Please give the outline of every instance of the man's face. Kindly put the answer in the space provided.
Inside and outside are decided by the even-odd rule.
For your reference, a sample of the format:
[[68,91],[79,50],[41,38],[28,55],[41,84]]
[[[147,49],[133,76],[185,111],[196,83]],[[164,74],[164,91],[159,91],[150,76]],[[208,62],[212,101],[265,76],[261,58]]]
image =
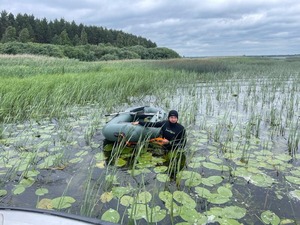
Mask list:
[[176,116],[170,116],[169,119],[170,122],[173,123],[177,123],[178,119]]

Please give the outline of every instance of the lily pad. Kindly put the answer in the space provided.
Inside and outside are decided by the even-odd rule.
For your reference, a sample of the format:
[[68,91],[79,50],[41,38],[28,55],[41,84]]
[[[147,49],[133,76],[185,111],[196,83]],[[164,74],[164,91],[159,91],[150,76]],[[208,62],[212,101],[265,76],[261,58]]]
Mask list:
[[113,187],[112,190],[113,196],[115,196],[119,198],[120,198],[124,195],[130,193],[130,192],[132,188],[130,187]]
[[111,208],[109,209],[105,212],[103,214],[101,218],[101,220],[108,221],[106,222],[118,223],[120,219],[120,215],[119,215],[118,211],[117,211],[114,209]]
[[255,167],[248,167],[247,170],[248,172],[256,174],[261,173],[261,170]]
[[36,207],[40,209],[53,209],[52,201],[51,199],[43,198],[45,199],[41,199],[38,203]]
[[133,207],[128,209],[128,213],[132,219],[138,220],[144,218],[146,221],[155,223],[160,221],[164,219],[166,215],[166,210],[162,209],[158,206],[156,206],[152,208],[147,205],[143,204],[135,204]]
[[225,196],[223,196],[217,193],[212,193],[207,199],[210,203],[217,204],[223,204],[231,200],[229,199],[231,198],[229,198]]
[[298,169],[299,170],[294,170],[290,171],[292,175],[293,174],[295,176],[296,176],[300,177],[300,170]]
[[42,196],[48,193],[48,189],[44,188],[40,188],[36,190],[35,193],[36,195],[41,196]]
[[134,201],[133,197],[125,195],[123,196],[122,196],[120,200],[120,204],[127,207],[131,205],[131,203],[132,205]]
[[268,211],[264,211],[261,215],[261,218],[264,223],[265,224],[278,225],[280,222],[280,218],[273,212],[269,210],[266,210]]
[[217,191],[221,196],[231,198],[233,196],[232,192],[229,188],[222,186],[218,188]]
[[221,171],[229,171],[229,167],[225,165],[218,165],[214,163],[208,162],[203,162],[203,166],[209,169]]
[[22,172],[28,169],[29,165],[29,161],[28,163],[25,159],[23,162],[22,160],[19,164],[17,168],[18,171]]
[[156,164],[155,165],[164,163],[166,160],[165,158],[157,157],[152,157],[152,163]]
[[137,167],[140,169],[155,167],[157,163],[151,160],[150,161],[146,159],[143,159],[138,161],[140,162],[137,164]]
[[292,183],[300,185],[300,178],[299,177],[289,176],[285,176],[286,180],[287,180]]
[[128,170],[127,172],[131,174],[133,176],[137,176],[141,174],[151,173],[151,171],[147,168],[143,168],[141,169],[136,169]]
[[82,150],[78,152],[74,155],[78,157],[80,156],[84,156],[88,154],[88,151],[84,150]]
[[273,186],[271,185],[275,182],[273,178],[265,174],[261,173],[262,174],[255,174],[251,175],[249,180],[250,182],[251,183],[259,187],[268,187]]
[[53,208],[58,209],[63,209],[71,207],[71,204],[75,202],[76,200],[74,198],[67,196],[63,196],[61,197],[60,197],[52,199],[52,202]]
[[173,194],[173,196],[174,200],[188,208],[194,208],[196,207],[196,203],[191,197],[191,196],[186,193],[182,191],[175,191]]
[[106,162],[104,161],[99,161],[101,162],[97,162],[95,165],[95,167],[97,167],[101,169],[105,168]]
[[1,189],[0,192],[0,197],[5,196],[7,193],[7,191],[3,189]]
[[[174,197],[178,200],[181,205],[180,206],[175,202],[177,201],[173,198],[174,196],[175,195],[167,191],[164,191],[159,193],[159,198],[163,201],[165,202],[165,206],[173,216],[179,216],[179,215],[184,208],[188,208],[191,209],[191,207],[183,202],[190,202],[190,200],[181,200],[182,197],[184,198],[184,196],[180,196],[181,195],[183,195],[179,193]],[[195,203],[192,203],[192,207],[195,206]],[[186,197],[189,198],[191,197]],[[192,201],[194,201],[193,199]]]
[[33,185],[35,181],[35,179],[31,177],[27,177],[29,178],[23,178],[20,182],[19,184],[25,187],[29,187]]
[[223,180],[221,176],[211,176],[207,178],[202,178],[201,182],[205,185],[208,186],[212,187],[217,184],[221,183]]
[[292,159],[292,157],[290,155],[282,153],[282,154],[277,155],[274,157],[280,160],[288,162],[288,161]]
[[40,172],[36,170],[30,170],[32,171],[28,171],[22,175],[26,176],[24,177],[34,177],[40,174]]
[[70,163],[74,164],[77,163],[81,162],[83,159],[79,157],[75,157],[77,158],[70,159],[69,162]]
[[113,193],[111,192],[104,192],[100,197],[101,202],[103,203],[110,202],[113,197]]
[[295,224],[295,221],[291,219],[289,219],[283,218],[285,219],[281,219],[280,224],[281,225],[290,225]]
[[223,208],[219,207],[211,207],[209,211],[207,211],[207,215],[217,217],[222,217],[223,215]]
[[241,225],[241,223],[234,219],[226,218],[217,218],[216,220],[219,224],[226,225]]
[[223,160],[214,156],[210,156],[209,159],[212,163],[219,164],[223,163]]
[[142,204],[134,204],[134,207],[130,208],[128,208],[128,214],[131,219],[138,220],[143,218],[146,219],[147,217],[147,213],[148,215],[150,210],[148,205]]
[[146,220],[150,223],[155,223],[159,222],[165,218],[167,213],[165,209],[162,209],[158,206],[156,206],[152,208],[149,207],[150,211],[150,213],[146,218]]
[[222,216],[228,218],[236,219],[240,219],[244,217],[245,216],[247,211],[246,210],[246,209],[236,206],[229,206],[224,208],[223,208],[222,212]]
[[104,151],[108,152],[112,151],[112,150],[114,146],[113,144],[106,144],[103,148]]
[[162,173],[166,171],[167,171],[168,167],[166,166],[158,166],[154,168],[154,172],[157,173]]
[[140,192],[137,196],[137,202],[140,203],[147,203],[151,201],[152,197],[151,193],[147,191],[143,191],[145,192]]
[[170,181],[170,179],[169,175],[165,174],[157,174],[156,179],[157,177],[157,180],[164,183]]
[[191,168],[199,168],[203,165],[202,164],[201,162],[192,162],[188,164],[188,167]]
[[126,165],[127,163],[127,161],[121,158],[118,158],[115,164],[117,167],[122,167]]
[[42,163],[38,165],[38,168],[43,169],[47,169],[54,165],[54,163],[58,157],[58,154],[57,156],[55,155],[50,155],[46,157]]
[[166,191],[163,191],[159,193],[159,197],[162,201],[167,202],[171,202],[173,198],[173,196],[170,192]]
[[204,215],[198,212],[194,209],[186,208],[182,208],[181,212],[180,210],[180,215],[182,219],[190,223],[191,224],[206,224],[207,222],[207,217]]
[[275,165],[280,165],[285,163],[285,162],[279,159],[278,159],[271,158],[266,161],[266,162],[274,166]]
[[237,167],[236,170],[233,171],[233,173],[235,176],[242,177],[248,181],[250,177],[252,174],[252,173],[248,171],[245,167]]
[[293,191],[292,191],[289,193],[291,197],[298,199],[300,202],[300,190],[295,190]]
[[205,198],[209,198],[209,197],[211,194],[209,190],[205,188],[201,187],[195,187],[195,190],[197,194],[201,197]]
[[229,224],[227,225],[236,224],[241,224],[235,219],[240,219],[244,217],[246,214],[246,209],[236,206],[229,206],[224,208],[218,207],[213,207],[207,212],[208,218],[214,217],[216,218],[211,221],[213,222],[214,220],[219,222],[221,224]]
[[182,179],[186,180],[185,183],[186,186],[191,187],[198,186],[201,182],[202,179],[200,174],[192,171],[182,171],[178,173],[176,177],[178,182],[179,181]]
[[226,187],[222,186],[218,188],[216,193],[211,193],[208,189],[201,187],[196,187],[195,190],[197,194],[201,197],[206,198],[210,203],[217,204],[223,204],[229,201],[232,196],[232,193],[230,189]]
[[17,185],[13,190],[13,194],[16,195],[22,194],[25,190],[25,187],[22,185]]
[[115,184],[118,184],[118,180],[116,175],[114,175],[110,174],[106,176],[105,179],[107,182]]
[[207,158],[203,156],[199,156],[197,157],[193,157],[191,160],[191,162],[200,162],[205,160]]
[[97,162],[98,161],[103,161],[105,158],[104,154],[102,153],[104,152],[101,152],[94,155],[94,156]]

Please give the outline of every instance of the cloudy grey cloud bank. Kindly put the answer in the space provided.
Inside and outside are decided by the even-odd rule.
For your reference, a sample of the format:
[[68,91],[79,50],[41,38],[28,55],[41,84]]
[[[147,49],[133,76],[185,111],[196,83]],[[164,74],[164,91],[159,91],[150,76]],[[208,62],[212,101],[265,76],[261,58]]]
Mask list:
[[300,1],[296,0],[183,0],[96,0],[13,0],[0,0],[0,11],[4,10],[15,15],[19,13],[33,15],[37,18],[51,20],[63,18],[68,21],[74,21],[78,24],[101,26],[110,29],[121,30],[125,32],[144,37],[154,42],[160,47],[172,48],[182,56],[190,57],[205,56],[259,55],[300,54]]

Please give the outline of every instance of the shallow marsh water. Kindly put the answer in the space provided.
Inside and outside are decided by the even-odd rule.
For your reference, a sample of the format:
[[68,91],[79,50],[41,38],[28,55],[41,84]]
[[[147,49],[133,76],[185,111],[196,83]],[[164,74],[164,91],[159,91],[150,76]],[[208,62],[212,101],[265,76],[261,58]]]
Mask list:
[[[141,105],[153,104],[178,109],[180,114],[180,122],[186,126],[188,131],[188,144],[186,148],[187,166],[183,171],[177,174],[177,179],[168,180],[167,169],[159,158],[147,153],[141,156],[146,160],[137,162],[137,168],[119,167],[109,163],[103,153],[103,137],[100,131],[108,118],[104,117],[105,109],[98,105],[83,107],[75,107],[68,110],[69,117],[59,121],[51,118],[40,121],[32,121],[22,124],[3,124],[0,146],[0,205],[33,208],[37,207],[57,210],[94,217],[122,224],[202,224],[209,223],[232,224],[280,224],[300,224],[300,157],[299,150],[300,102],[299,78],[291,80],[225,80],[208,83],[200,83],[177,89],[173,95],[157,101],[154,95],[134,103]],[[123,106],[115,110],[120,111],[127,107]]]

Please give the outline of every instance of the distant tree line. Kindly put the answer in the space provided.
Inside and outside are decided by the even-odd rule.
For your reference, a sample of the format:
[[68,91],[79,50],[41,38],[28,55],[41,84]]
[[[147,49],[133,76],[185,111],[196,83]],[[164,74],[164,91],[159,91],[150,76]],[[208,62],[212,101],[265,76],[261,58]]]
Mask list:
[[5,54],[38,54],[59,57],[66,57],[89,61],[96,60],[131,59],[135,58],[148,59],[176,58],[181,57],[174,51],[167,48],[157,48],[156,43],[139,36],[126,33],[122,31],[118,31],[95,26],[86,26],[82,24],[77,25],[74,21],[68,22],[63,19],[48,22],[46,18],[42,19],[36,19],[33,15],[21,14],[14,15],[3,10],[0,15],[0,53]]
[[2,37],[2,42],[14,41],[43,43],[51,44],[70,45],[76,46],[77,45],[91,44],[96,45],[100,43],[108,44],[108,43],[114,46],[121,47],[139,45],[146,47],[156,47],[156,44],[142,37],[118,31],[95,26],[85,26],[82,24],[77,25],[74,21],[68,22],[62,19],[48,22],[46,18],[42,19],[36,19],[33,15],[21,14],[14,15],[5,11],[2,11],[0,21],[0,37]]

